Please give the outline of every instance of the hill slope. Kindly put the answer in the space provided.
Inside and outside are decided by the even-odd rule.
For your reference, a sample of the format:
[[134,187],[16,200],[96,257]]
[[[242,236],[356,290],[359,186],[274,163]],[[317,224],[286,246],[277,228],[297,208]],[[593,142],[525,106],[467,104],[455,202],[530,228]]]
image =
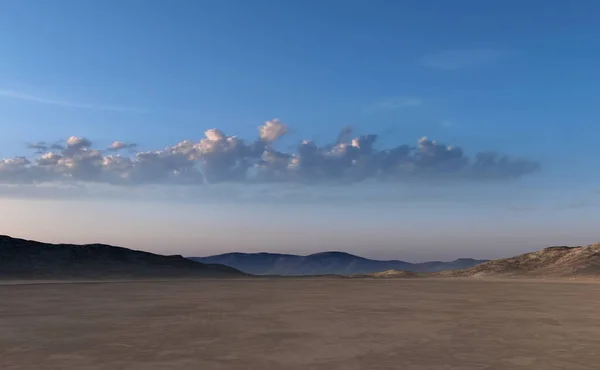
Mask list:
[[464,269],[486,261],[470,259],[460,259],[450,262],[443,262],[437,261],[413,264],[408,262],[395,260],[385,261],[373,260],[342,252],[333,251],[313,254],[305,256],[286,254],[264,253],[229,253],[206,257],[189,257],[193,260],[204,263],[216,263],[226,265],[251,274],[260,275],[276,275],[291,276],[336,274],[341,275],[369,274],[389,270],[399,270],[421,272],[434,272],[452,269]]
[[427,277],[428,273],[410,271],[396,270],[388,270],[369,274],[360,274],[347,276],[350,278],[401,278],[405,279],[410,278],[418,278]]
[[600,277],[600,243],[583,247],[548,247],[536,252],[528,253],[504,259],[493,260],[470,268],[456,271],[445,271],[434,275],[441,276],[464,277],[587,277]]
[[234,277],[247,275],[233,268],[216,264],[205,264],[192,261],[181,256],[166,256],[119,247],[100,244],[83,245],[51,244],[14,238],[7,236],[0,236],[0,278],[6,279],[85,278],[129,278],[138,277],[153,278],[176,277]]

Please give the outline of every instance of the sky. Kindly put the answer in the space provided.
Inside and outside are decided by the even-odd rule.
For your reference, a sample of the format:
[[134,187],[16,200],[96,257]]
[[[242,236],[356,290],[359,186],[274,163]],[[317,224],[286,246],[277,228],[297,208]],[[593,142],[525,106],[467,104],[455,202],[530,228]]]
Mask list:
[[598,241],[600,187],[596,146],[600,132],[600,48],[595,46],[600,35],[600,3],[593,1],[445,1],[181,0],[169,2],[158,0],[0,0],[0,230],[0,234],[52,242],[86,243],[99,242],[162,253],[201,256],[232,251],[306,254],[336,249],[368,257],[414,261],[504,257],[553,245],[582,245]]

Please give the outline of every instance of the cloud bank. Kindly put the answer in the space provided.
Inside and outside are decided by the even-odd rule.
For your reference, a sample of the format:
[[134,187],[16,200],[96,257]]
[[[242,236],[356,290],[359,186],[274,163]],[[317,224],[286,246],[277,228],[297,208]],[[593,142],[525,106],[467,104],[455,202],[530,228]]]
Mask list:
[[154,184],[202,185],[220,183],[255,184],[286,183],[310,185],[319,184],[351,184],[366,180],[391,182],[432,181],[456,181],[505,180],[518,178],[539,171],[539,164],[528,159],[514,158],[494,152],[481,152],[469,157],[460,148],[442,144],[424,137],[414,145],[403,144],[387,149],[375,149],[378,135],[372,134],[353,136],[350,128],[344,128],[333,143],[321,145],[309,140],[301,141],[294,152],[283,152],[275,148],[276,142],[288,132],[288,127],[277,119],[259,125],[257,138],[250,142],[228,135],[218,129],[206,130],[204,138],[196,142],[188,140],[154,151],[137,151],[137,144],[115,141],[108,148],[96,149],[88,138],[71,136],[63,144],[40,142],[27,145],[34,155],[0,159],[0,184],[40,184],[97,183],[124,186]]

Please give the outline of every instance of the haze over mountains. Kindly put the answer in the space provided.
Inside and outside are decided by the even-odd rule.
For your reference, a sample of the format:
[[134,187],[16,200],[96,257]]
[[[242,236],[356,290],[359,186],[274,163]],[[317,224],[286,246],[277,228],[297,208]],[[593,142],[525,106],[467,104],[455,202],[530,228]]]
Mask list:
[[19,279],[112,278],[163,278],[186,277],[241,277],[247,275],[235,269],[222,265],[206,264],[195,262],[178,255],[167,256],[101,244],[80,245],[60,244],[51,244],[14,238],[7,236],[0,236],[0,278],[9,279]]
[[303,256],[290,254],[264,253],[229,253],[205,257],[189,257],[193,260],[204,263],[214,263],[229,266],[250,274],[261,275],[299,276],[306,275],[327,275],[332,274],[343,275],[368,274],[390,270],[399,270],[419,272],[436,272],[446,270],[462,269],[472,267],[488,260],[478,260],[467,258],[463,258],[450,262],[435,261],[420,263],[412,263],[396,260],[381,261],[369,259],[343,252],[335,251],[330,251]]

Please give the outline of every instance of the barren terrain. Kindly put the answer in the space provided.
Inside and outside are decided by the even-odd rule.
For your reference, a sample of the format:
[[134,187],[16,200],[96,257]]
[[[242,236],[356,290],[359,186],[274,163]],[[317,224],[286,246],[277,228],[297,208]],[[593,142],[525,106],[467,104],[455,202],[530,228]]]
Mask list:
[[261,279],[136,282],[20,283],[0,285],[0,369],[73,369],[82,370],[221,369],[225,370],[306,369],[370,369],[490,370],[519,369],[596,369],[600,355],[600,284],[573,282],[486,281],[467,279],[283,279]]
[[506,277],[545,278],[600,278],[600,243],[587,246],[570,247],[564,246],[548,247],[538,251],[482,263],[473,267],[461,270],[439,272],[431,275],[462,277]]

